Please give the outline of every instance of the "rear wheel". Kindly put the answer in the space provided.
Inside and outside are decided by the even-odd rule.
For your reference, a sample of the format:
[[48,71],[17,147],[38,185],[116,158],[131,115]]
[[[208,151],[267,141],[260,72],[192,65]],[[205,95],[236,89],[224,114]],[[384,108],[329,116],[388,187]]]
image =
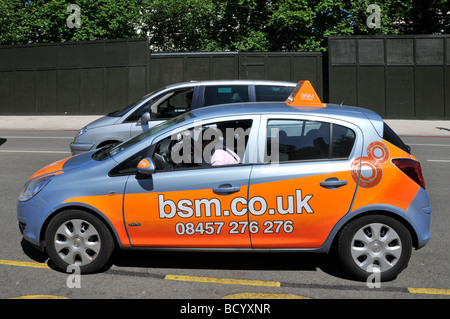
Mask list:
[[376,272],[380,275],[381,281],[387,281],[395,279],[400,272],[407,266],[411,255],[412,247],[412,241],[408,230],[402,223],[390,217],[381,215],[372,215],[359,218],[350,223],[343,228],[338,237],[337,251],[340,262],[349,273],[357,279],[366,281],[368,277]]
[[98,271],[104,267],[110,258],[114,247],[114,240],[108,228],[96,217],[85,211],[72,210],[66,212],[60,213],[51,220],[47,229],[45,237],[45,243],[48,255],[54,264],[60,269],[65,271],[69,265],[75,265],[80,267],[81,273],[92,273]]

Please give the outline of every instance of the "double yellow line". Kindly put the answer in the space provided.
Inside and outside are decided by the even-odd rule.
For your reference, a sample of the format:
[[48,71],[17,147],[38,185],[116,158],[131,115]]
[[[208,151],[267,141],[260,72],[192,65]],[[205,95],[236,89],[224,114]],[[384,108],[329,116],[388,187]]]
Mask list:
[[[173,275],[169,274],[164,276],[164,280],[169,280],[191,282],[211,283],[216,284],[225,284],[238,285],[253,286],[276,287],[281,287],[281,282],[275,281],[250,280],[244,279],[219,278],[211,277],[188,276],[182,275]],[[0,259],[0,265],[4,265],[24,267],[38,268],[45,269],[50,269],[47,264],[34,262],[30,262],[16,261]],[[421,288],[411,288],[407,287],[408,293],[417,294],[447,295],[450,295],[450,289]]]

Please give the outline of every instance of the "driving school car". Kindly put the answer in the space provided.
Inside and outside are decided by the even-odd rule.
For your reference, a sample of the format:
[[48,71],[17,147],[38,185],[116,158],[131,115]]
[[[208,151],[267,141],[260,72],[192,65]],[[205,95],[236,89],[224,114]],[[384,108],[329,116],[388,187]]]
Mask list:
[[[18,200],[18,218],[23,237],[35,245],[45,249],[53,263],[63,271],[71,264],[77,264],[83,273],[97,272],[105,267],[114,249],[154,249],[272,251],[335,253],[341,264],[357,279],[364,280],[377,270],[382,280],[393,280],[407,265],[413,248],[422,248],[430,238],[430,206],[420,165],[409,149],[376,113],[365,109],[321,103],[309,81],[300,81],[286,102],[248,103],[214,106],[184,113],[116,146],[88,152],[53,163],[34,174],[27,182]],[[219,162],[216,158],[228,158],[229,162]]]

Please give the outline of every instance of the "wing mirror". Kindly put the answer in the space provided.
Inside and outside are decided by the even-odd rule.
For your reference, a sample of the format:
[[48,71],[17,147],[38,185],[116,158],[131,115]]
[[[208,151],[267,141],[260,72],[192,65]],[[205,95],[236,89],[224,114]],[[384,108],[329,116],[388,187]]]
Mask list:
[[147,124],[150,120],[150,114],[149,112],[145,112],[140,118],[137,124],[139,125],[143,125]]
[[138,172],[139,173],[146,175],[150,175],[155,173],[156,168],[152,159],[148,157],[144,158],[139,162],[137,166]]

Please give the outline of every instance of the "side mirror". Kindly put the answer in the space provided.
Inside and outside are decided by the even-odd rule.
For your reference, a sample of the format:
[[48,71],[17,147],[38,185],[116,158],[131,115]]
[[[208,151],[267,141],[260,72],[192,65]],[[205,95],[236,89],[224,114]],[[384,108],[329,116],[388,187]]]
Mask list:
[[138,163],[137,168],[139,173],[146,175],[150,175],[155,173],[156,168],[152,159],[148,157],[147,157],[145,158],[144,158]]
[[141,117],[137,123],[139,125],[143,125],[147,124],[150,120],[150,114],[149,112],[145,112]]

